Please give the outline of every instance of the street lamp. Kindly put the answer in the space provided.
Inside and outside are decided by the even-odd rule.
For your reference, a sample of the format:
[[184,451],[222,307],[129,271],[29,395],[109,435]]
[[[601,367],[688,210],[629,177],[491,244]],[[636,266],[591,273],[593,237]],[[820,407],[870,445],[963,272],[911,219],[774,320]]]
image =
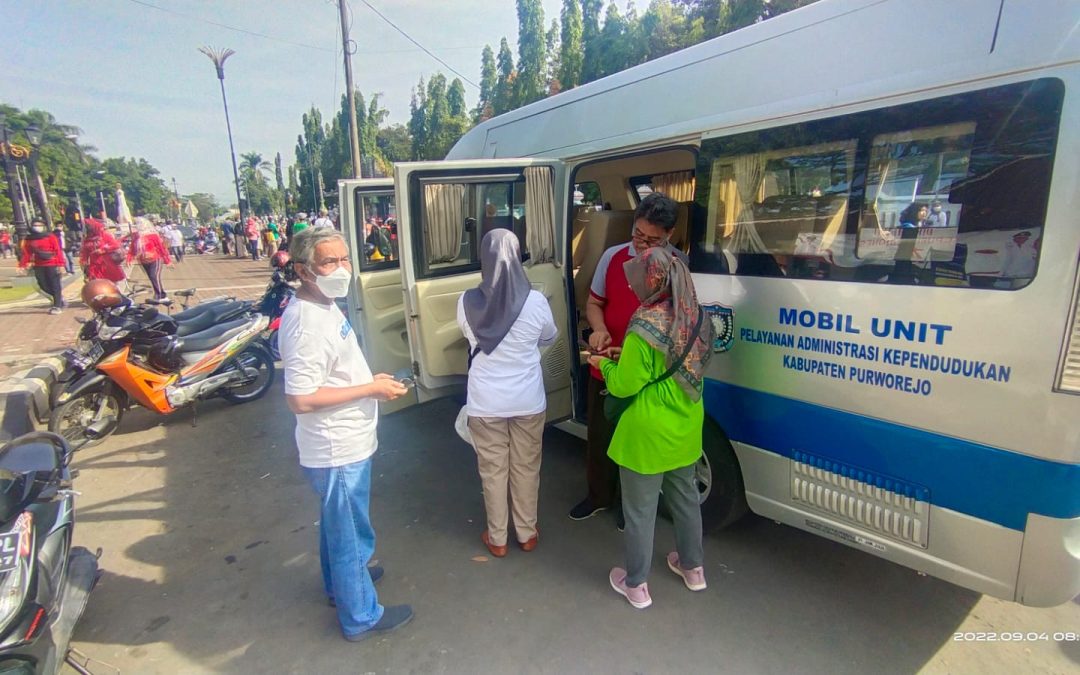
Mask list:
[[199,51],[211,59],[214,63],[221,90],[229,140],[233,174],[237,198],[237,204],[241,222],[244,222],[244,204],[240,195],[240,185],[233,141],[224,84],[224,64],[228,57],[236,53],[231,49],[216,50],[211,47],[200,47]]
[[37,156],[43,136],[42,129],[35,124],[29,124],[24,131],[33,149],[30,158],[30,167],[35,179],[39,200],[39,209],[43,218],[50,229],[52,228],[52,222],[51,213],[48,204],[48,198],[37,165]]
[[2,153],[3,167],[8,187],[9,198],[12,205],[17,240],[21,241],[28,233],[28,226],[22,208],[22,200],[20,184],[14,174],[15,173],[11,155],[11,147],[8,140],[10,135],[4,116],[0,113],[0,153]]

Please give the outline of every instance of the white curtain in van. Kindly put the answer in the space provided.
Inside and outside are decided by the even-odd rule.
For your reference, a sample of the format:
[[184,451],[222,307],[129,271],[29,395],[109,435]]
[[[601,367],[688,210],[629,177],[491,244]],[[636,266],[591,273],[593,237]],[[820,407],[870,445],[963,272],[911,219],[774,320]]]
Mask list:
[[687,202],[693,200],[695,186],[694,171],[681,171],[669,173],[653,175],[651,179],[653,190],[663,193],[677,202]]
[[525,229],[526,247],[532,264],[551,262],[555,260],[555,226],[553,176],[551,168],[544,166],[525,167],[526,191],[526,225]]
[[732,159],[732,166],[737,187],[737,195],[740,206],[734,231],[727,248],[737,253],[764,253],[768,252],[754,225],[753,204],[758,197],[764,181],[766,158],[763,154],[740,155]]
[[451,262],[457,259],[460,253],[465,222],[465,184],[429,184],[424,186],[424,233],[428,263]]

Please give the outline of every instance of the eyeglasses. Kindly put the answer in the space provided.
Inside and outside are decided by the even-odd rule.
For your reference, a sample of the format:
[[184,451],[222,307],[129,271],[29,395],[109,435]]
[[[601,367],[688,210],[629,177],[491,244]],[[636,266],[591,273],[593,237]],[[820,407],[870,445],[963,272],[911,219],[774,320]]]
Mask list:
[[668,237],[647,237],[635,226],[632,231],[632,239],[637,242],[643,243],[651,247],[655,247],[664,245],[668,242]]

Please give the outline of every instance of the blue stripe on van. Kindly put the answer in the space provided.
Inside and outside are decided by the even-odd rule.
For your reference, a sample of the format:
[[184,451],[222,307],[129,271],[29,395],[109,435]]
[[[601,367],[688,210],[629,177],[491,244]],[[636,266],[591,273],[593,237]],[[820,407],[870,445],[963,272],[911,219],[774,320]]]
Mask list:
[[1023,532],[1029,512],[1057,518],[1080,517],[1080,464],[1067,464],[1035,458],[977,443],[707,379],[705,387],[705,411],[725,429],[731,439],[791,458],[799,451],[929,488],[931,503]]

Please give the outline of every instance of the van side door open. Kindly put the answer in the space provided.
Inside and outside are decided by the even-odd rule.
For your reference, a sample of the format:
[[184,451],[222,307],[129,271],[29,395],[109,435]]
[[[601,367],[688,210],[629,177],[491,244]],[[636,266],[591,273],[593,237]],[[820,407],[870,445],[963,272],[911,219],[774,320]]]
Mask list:
[[526,273],[534,288],[547,297],[560,333],[556,343],[543,349],[541,361],[547,395],[547,418],[549,423],[571,416],[571,369],[572,357],[563,253],[565,238],[566,169],[560,161],[531,159],[443,161],[396,164],[395,183],[408,334],[420,402],[459,391],[467,376],[468,345],[456,322],[457,303],[461,294],[481,283],[479,248],[483,235],[495,228],[509,229],[519,237]]
[[[354,282],[348,295],[349,317],[361,341],[362,350],[373,372],[397,373],[404,370],[411,370],[411,360],[406,329],[397,233],[395,199],[392,179],[346,179],[339,182],[342,233],[348,245],[352,262]],[[406,408],[416,403],[416,394],[410,393],[394,401],[380,402],[380,411],[385,414]]]

